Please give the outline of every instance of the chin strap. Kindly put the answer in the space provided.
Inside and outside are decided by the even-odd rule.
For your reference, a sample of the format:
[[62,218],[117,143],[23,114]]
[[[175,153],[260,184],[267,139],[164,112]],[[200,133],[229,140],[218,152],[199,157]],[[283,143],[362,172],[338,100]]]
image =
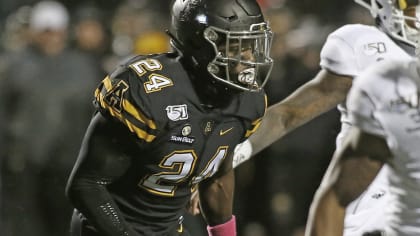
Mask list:
[[211,236],[236,236],[236,219],[234,215],[232,215],[232,218],[228,221],[222,224],[217,225],[213,226],[207,226],[208,235]]

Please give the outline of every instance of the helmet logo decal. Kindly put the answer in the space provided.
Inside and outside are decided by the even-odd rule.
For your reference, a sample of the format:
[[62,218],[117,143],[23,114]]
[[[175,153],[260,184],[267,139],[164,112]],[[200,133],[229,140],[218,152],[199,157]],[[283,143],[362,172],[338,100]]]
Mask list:
[[173,121],[185,120],[188,119],[187,106],[186,104],[181,104],[183,105],[176,105],[168,106],[166,107],[167,115],[168,118]]

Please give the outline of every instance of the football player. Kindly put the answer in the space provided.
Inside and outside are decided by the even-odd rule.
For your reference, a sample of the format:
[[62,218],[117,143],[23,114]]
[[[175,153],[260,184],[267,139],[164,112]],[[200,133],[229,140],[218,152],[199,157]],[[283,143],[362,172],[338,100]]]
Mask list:
[[[383,163],[389,163],[390,168],[388,174],[389,183],[390,187],[388,193],[393,200],[387,203],[385,214],[375,216],[385,220],[384,232],[375,231],[363,235],[409,236],[420,235],[420,160],[419,156],[420,130],[420,105],[419,101],[420,69],[419,61],[414,60],[389,60],[373,66],[367,70],[355,80],[348,96],[347,103],[349,118],[353,125],[345,138],[342,149],[338,150],[322,182],[319,190],[311,208],[311,212],[306,235],[311,236],[319,235],[326,236],[342,235],[343,229],[344,207],[363,192],[379,171]],[[347,188],[350,184],[353,188]],[[357,177],[353,174],[357,172]]]
[[[351,126],[344,101],[354,78],[367,68],[382,60],[386,60],[390,58],[409,58],[415,54],[419,33],[413,13],[418,5],[418,1],[400,0],[355,0],[356,3],[368,9],[377,22],[376,26],[353,24],[345,25],[330,34],[327,39],[321,51],[320,62],[321,69],[314,79],[306,83],[285,99],[269,107],[258,131],[247,140],[239,145],[234,156],[234,166],[242,163],[291,131],[338,105],[338,109],[341,113],[341,129],[336,141],[337,149],[341,146],[343,137]],[[348,206],[346,211],[345,236],[359,236],[364,232],[373,229],[380,229],[384,228],[383,213],[388,196],[388,185],[385,177],[388,167],[385,166],[367,191]]]
[[269,76],[273,62],[269,54],[271,46],[272,32],[265,21],[260,8],[255,0],[175,0],[171,9],[172,24],[169,33],[174,52],[134,57],[104,79],[95,92],[95,102],[97,110],[86,132],[79,155],[69,179],[66,192],[75,209],[72,219],[72,236],[162,236],[189,235],[182,222],[184,211],[192,192],[198,189],[202,212],[207,222],[209,235],[220,236],[236,236],[235,218],[232,214],[234,179],[232,164],[233,148],[256,130],[265,111],[267,102],[263,88]]

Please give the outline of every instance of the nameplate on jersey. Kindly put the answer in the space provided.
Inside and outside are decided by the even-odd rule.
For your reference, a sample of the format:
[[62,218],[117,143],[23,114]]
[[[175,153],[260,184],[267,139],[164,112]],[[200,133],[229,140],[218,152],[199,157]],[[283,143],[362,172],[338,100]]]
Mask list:
[[181,136],[176,135],[172,135],[170,138],[170,141],[178,143],[182,143],[191,144],[195,141],[195,138],[191,137]]
[[173,121],[186,120],[188,119],[187,105],[185,104],[181,104],[183,105],[174,105],[168,106],[166,107],[167,115],[168,118]]

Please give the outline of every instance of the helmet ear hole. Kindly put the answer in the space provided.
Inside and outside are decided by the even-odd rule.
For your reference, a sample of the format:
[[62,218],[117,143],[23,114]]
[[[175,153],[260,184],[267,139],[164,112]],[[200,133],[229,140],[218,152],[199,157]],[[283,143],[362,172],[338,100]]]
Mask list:
[[204,36],[210,40],[214,42],[218,40],[219,37],[217,33],[213,30],[209,28],[207,28],[204,33]]
[[220,70],[218,66],[212,63],[210,63],[207,68],[210,73],[218,74]]

